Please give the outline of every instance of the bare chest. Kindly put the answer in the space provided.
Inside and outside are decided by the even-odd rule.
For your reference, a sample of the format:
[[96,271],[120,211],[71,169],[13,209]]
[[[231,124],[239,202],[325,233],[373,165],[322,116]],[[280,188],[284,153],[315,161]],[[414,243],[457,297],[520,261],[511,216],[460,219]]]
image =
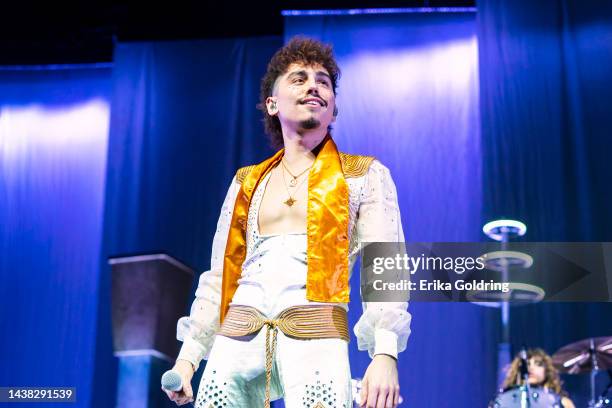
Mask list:
[[265,186],[258,213],[258,221],[259,233],[263,235],[272,235],[288,233],[301,233],[306,232],[308,185],[307,174],[300,177],[293,184],[291,177],[283,176],[282,172],[277,167],[271,171],[270,176]]

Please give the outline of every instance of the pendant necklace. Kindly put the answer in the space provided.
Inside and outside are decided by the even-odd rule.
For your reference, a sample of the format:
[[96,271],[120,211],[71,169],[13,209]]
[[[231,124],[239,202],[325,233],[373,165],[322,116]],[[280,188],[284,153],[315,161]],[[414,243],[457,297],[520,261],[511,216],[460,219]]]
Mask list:
[[[285,173],[283,170],[282,173],[283,181],[289,198],[283,202],[283,203],[289,207],[293,206],[297,200],[293,198],[287,186],[287,182],[285,177]],[[284,169],[286,169],[293,178],[289,183],[290,187],[295,187],[297,184],[297,178],[304,174],[308,170],[313,166],[306,169],[298,175],[296,176],[293,175],[282,162]],[[305,177],[300,183],[295,190],[294,193],[295,194],[308,178],[309,177]]]
[[297,179],[312,167],[312,164],[311,166],[307,168],[299,174],[297,176],[292,173],[285,164],[283,159],[281,162],[285,170],[290,174],[292,178],[289,182],[289,184],[291,187],[295,187],[297,184]]

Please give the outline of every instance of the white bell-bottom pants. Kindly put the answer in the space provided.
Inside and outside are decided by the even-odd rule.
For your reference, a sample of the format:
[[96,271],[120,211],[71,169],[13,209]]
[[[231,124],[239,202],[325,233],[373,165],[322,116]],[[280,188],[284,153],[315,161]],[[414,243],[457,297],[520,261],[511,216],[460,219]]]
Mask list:
[[[284,397],[285,408],[352,408],[351,378],[348,354],[348,343],[341,339],[324,339],[302,340],[288,337],[279,330],[273,364],[270,393],[272,401]],[[221,407],[238,408],[260,408],[264,406],[266,377],[265,366],[265,349],[266,327],[256,334],[238,339],[217,335],[210,354],[198,391],[195,406],[197,408]]]

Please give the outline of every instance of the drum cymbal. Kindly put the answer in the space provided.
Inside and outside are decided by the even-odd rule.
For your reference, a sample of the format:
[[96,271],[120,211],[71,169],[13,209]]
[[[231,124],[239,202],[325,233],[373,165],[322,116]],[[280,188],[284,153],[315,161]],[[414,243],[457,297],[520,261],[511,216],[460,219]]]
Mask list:
[[561,373],[576,374],[588,372],[595,370],[604,370],[612,368],[612,336],[608,337],[603,337],[591,338],[578,341],[565,346],[558,350],[552,357],[555,366]]

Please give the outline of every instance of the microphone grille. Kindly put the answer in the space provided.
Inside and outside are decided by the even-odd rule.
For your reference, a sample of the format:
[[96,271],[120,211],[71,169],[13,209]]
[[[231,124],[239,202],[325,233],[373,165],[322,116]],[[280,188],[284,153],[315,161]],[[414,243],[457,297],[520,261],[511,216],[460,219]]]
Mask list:
[[171,370],[164,373],[161,379],[161,384],[164,389],[171,391],[180,391],[182,388],[182,380],[178,372]]

